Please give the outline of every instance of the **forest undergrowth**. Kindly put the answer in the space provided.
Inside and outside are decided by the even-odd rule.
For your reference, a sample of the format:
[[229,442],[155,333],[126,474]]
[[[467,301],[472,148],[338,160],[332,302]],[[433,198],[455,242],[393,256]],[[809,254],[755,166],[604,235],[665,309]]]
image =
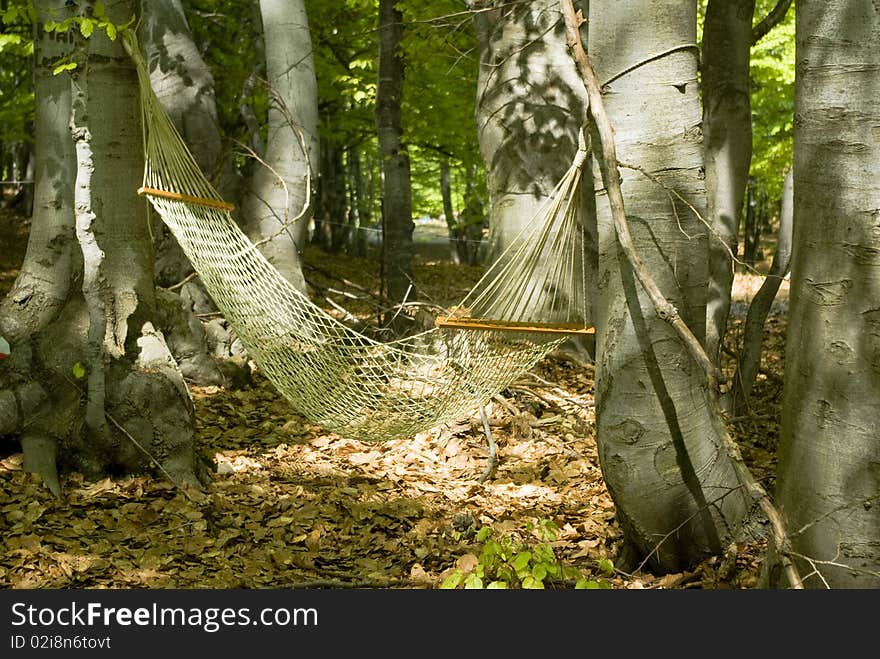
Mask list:
[[[595,444],[592,365],[565,350],[551,355],[486,407],[499,458],[488,479],[480,483],[489,457],[479,415],[411,437],[378,444],[353,441],[328,433],[297,415],[257,371],[246,388],[192,387],[197,413],[198,451],[213,470],[213,481],[202,491],[182,490],[158,475],[111,477],[90,483],[74,472],[62,476],[63,497],[55,499],[35,476],[23,471],[19,445],[0,437],[0,588],[433,588],[469,585],[640,588],[748,588],[756,585],[764,549],[763,538],[749,538],[689,571],[660,577],[645,569],[624,573],[612,564],[621,540],[613,503],[604,486]],[[764,360],[749,412],[728,422],[754,475],[772,488],[781,397],[785,318],[778,310],[767,322]],[[378,290],[378,268],[375,261],[325,255],[313,248],[306,251],[306,276],[317,290],[358,316],[375,316],[369,292]],[[422,256],[417,259],[416,276],[424,301],[446,305],[458,300],[476,280],[480,270]],[[20,218],[0,209],[0,296],[11,287],[26,246],[27,226]],[[734,296],[743,303],[755,292],[760,276],[738,274]],[[733,366],[732,349],[743,319],[732,320],[725,367],[729,375]]]

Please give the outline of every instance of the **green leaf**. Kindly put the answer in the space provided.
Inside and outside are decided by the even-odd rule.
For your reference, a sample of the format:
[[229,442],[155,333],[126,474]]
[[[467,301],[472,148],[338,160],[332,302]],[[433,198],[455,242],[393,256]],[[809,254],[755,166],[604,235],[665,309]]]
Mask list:
[[117,30],[116,26],[111,23],[107,23],[106,28],[107,36],[114,42],[117,37]]
[[461,583],[463,579],[463,573],[457,569],[456,571],[449,575],[443,582],[440,587],[440,589],[456,589]]
[[4,12],[2,20],[4,24],[9,24],[16,20],[19,11],[18,8],[13,6]]
[[54,21],[50,20],[45,22],[43,28],[45,32],[50,32],[54,31],[58,27],[58,23]]
[[481,527],[477,533],[475,538],[477,542],[482,543],[488,539],[491,534],[491,527]]
[[53,75],[57,75],[62,72],[76,69],[77,65],[77,62],[68,62],[57,65],[53,70]]
[[543,583],[534,578],[534,577],[530,575],[525,577],[522,581],[522,589],[544,589]]
[[94,22],[87,18],[83,18],[80,23],[80,30],[83,36],[86,38],[90,37],[94,29]]
[[613,574],[614,570],[614,566],[612,561],[607,558],[603,558],[598,562],[598,566],[601,571],[605,574],[609,576]]
[[575,584],[575,589],[600,589],[601,585],[597,581],[589,580],[582,578]]
[[475,574],[471,572],[466,578],[464,584],[465,589],[483,589],[483,584],[482,579]]
[[491,581],[486,587],[486,589],[508,589],[508,584],[502,581]]
[[532,569],[532,576],[537,580],[543,582],[547,575],[548,571],[544,564],[537,564]]
[[93,11],[94,15],[100,19],[106,19],[106,12],[104,3],[99,1],[94,4]]
[[519,553],[515,556],[511,562],[511,564],[517,572],[527,569],[530,559],[531,561],[532,552],[524,551]]
[[82,379],[86,374],[86,370],[80,362],[76,362],[72,368],[72,373],[76,379]]

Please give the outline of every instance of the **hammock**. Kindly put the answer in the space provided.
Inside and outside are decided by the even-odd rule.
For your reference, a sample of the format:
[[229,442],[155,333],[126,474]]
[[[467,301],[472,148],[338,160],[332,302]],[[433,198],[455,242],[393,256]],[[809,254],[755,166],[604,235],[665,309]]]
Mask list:
[[126,33],[126,45],[138,70],[144,129],[145,171],[141,190],[177,240],[221,313],[235,330],[253,362],[297,411],[319,426],[349,438],[372,441],[404,438],[471,414],[494,395],[501,392],[572,334],[592,333],[586,325],[584,233],[578,219],[577,200],[582,168],[587,152],[583,140],[575,160],[546,203],[464,299],[431,330],[390,342],[375,341],[337,320],[289,283],[247,238],[232,217],[233,206],[223,201],[200,169],[152,90],[148,70],[133,34]]

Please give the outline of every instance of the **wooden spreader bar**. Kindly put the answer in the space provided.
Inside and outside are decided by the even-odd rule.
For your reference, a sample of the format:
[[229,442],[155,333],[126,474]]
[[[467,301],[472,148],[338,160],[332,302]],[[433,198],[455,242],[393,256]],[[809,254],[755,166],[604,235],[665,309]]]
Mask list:
[[235,210],[234,204],[219,200],[192,196],[175,192],[171,192],[149,187],[140,187],[137,191],[139,195],[150,195],[204,206],[229,211]]
[[504,321],[463,317],[453,317],[438,317],[435,321],[435,326],[440,327],[461,329],[490,330],[506,332],[521,332],[563,334],[586,335],[595,333],[595,327],[585,327],[581,324],[575,323],[543,323],[512,321]]

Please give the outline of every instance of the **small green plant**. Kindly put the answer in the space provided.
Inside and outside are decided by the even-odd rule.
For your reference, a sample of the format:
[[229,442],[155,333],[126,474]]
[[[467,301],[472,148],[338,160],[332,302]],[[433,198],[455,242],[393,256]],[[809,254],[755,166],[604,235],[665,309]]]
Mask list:
[[[558,530],[552,520],[541,519],[535,524],[527,524],[527,532],[538,539],[532,543],[516,540],[509,536],[498,537],[491,527],[482,527],[476,532],[475,541],[481,545],[476,565],[470,570],[457,569],[447,577],[441,585],[440,589],[506,589],[510,588],[539,589],[555,585],[565,587],[573,584],[575,589],[610,589],[611,585],[605,578],[589,579],[578,569],[560,564],[552,544],[557,538]],[[614,567],[610,559],[602,558],[597,567],[602,574],[609,576],[613,573]]]

